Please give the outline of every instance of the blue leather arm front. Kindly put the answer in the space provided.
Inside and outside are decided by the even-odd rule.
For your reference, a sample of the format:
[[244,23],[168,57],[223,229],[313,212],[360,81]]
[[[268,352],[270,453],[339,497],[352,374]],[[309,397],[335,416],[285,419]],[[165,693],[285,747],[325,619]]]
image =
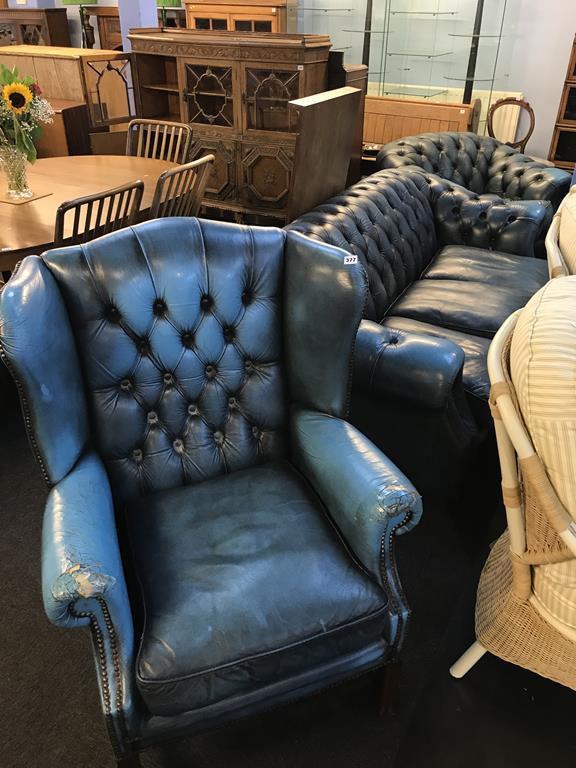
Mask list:
[[401,534],[413,528],[419,521],[422,511],[420,496],[407,478],[380,450],[354,427],[342,419],[309,410],[296,410],[292,416],[292,429],[294,461],[320,497],[346,541],[360,562],[380,583],[390,598],[390,642],[401,644],[401,637],[408,614],[396,567],[393,548],[394,534]]
[[425,335],[405,332],[382,326],[372,321],[363,320],[358,332],[354,354],[354,387],[383,399],[399,400],[411,403],[421,408],[442,409],[454,394],[455,387],[462,388],[460,376],[464,362],[464,353],[460,347],[448,340]]
[[103,707],[112,736],[121,741],[127,725],[133,733],[134,704],[133,698],[134,642],[133,623],[118,541],[111,490],[105,470],[99,457],[92,453],[82,457],[70,473],[52,488],[49,494],[44,515],[42,545],[42,586],[45,611],[51,622],[60,627],[90,626],[94,635],[96,662]]

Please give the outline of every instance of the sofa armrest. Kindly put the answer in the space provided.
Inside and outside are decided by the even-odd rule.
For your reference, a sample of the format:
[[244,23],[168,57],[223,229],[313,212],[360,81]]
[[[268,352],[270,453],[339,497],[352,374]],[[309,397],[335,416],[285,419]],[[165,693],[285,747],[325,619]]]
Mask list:
[[[561,169],[548,166],[526,155],[516,152],[510,148],[501,147],[495,154],[489,168],[489,179],[486,192],[494,191],[508,198],[523,200],[534,200],[549,201],[555,211],[569,190],[571,181],[571,174]],[[505,149],[510,151],[503,155]]]
[[428,178],[432,189],[436,228],[440,245],[458,244],[526,256],[535,256],[535,247],[538,242],[543,240],[553,214],[552,206],[548,201],[530,200],[505,200],[493,194],[476,194],[464,188],[429,174]]
[[134,708],[134,633],[132,617],[117,535],[113,503],[108,479],[100,459],[93,453],[81,458],[69,474],[50,490],[44,514],[42,541],[42,581],[44,608],[50,621],[60,627],[89,626],[92,632],[102,706],[111,726],[111,734],[119,755],[125,747],[126,728],[134,732],[136,719]]
[[422,334],[410,333],[383,326],[371,321],[363,320],[357,335],[354,356],[354,388],[384,399],[393,399],[411,403],[421,408],[442,409],[453,395],[454,387],[462,384],[460,380],[464,361],[464,353],[460,347],[448,340]]
[[394,537],[411,529],[418,523],[422,512],[420,496],[410,482],[384,454],[352,425],[338,418],[314,411],[295,410],[292,416],[292,429],[294,461],[320,497],[346,541],[358,559],[382,586],[388,595],[390,616],[390,644],[399,647],[409,614],[409,610],[399,581],[394,554]]

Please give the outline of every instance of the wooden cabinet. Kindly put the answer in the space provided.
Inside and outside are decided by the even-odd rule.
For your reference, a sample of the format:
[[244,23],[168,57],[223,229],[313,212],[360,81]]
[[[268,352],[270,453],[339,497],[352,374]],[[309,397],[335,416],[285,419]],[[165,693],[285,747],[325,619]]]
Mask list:
[[115,124],[124,123],[131,119],[129,103],[129,79],[128,75],[129,59],[127,55],[113,51],[21,45],[0,49],[0,63],[11,68],[16,66],[20,74],[33,76],[41,86],[44,96],[49,100],[67,100],[87,105],[90,129],[102,129]]
[[567,73],[550,149],[549,158],[556,166],[570,170],[574,169],[576,162],[576,37],[575,37],[569,61]]
[[0,46],[14,45],[71,46],[66,9],[0,9]]
[[188,28],[206,31],[227,31],[264,33],[273,32],[296,32],[297,26],[297,0],[281,0],[273,5],[269,0],[253,0],[237,2],[233,0],[224,0],[220,2],[216,0],[195,0],[191,2],[185,2],[186,12],[186,21]]
[[216,160],[207,187],[205,205],[242,215],[251,214],[286,219],[293,166],[297,126],[288,102],[327,90],[330,38],[324,35],[259,35],[254,33],[231,35],[225,32],[154,30],[131,30],[132,64],[138,112],[142,117],[158,117],[190,123],[193,128],[193,159],[209,152],[216,154]]

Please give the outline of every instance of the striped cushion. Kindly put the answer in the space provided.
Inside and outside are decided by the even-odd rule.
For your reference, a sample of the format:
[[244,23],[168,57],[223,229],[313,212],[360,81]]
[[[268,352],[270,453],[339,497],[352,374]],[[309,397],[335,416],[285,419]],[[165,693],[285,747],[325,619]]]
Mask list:
[[576,186],[574,186],[563,201],[560,216],[559,239],[559,244],[563,259],[568,269],[570,275],[576,274]]
[[[522,414],[536,450],[542,461],[559,498],[572,517],[576,520],[576,275],[556,279],[550,282],[534,295],[520,314],[513,336],[511,348],[511,374]],[[564,563],[535,567],[533,577],[535,604],[542,603],[546,612],[567,628],[576,628],[576,559]]]

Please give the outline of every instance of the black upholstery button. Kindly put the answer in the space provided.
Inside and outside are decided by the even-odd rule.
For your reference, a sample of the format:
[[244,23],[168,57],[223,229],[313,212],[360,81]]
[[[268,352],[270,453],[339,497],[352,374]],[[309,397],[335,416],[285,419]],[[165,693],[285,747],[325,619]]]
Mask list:
[[184,445],[182,440],[178,438],[173,441],[173,447],[175,451],[179,453],[183,452],[184,449]]
[[508,223],[512,223],[515,222],[517,217],[515,217],[517,216],[512,214],[512,215],[509,216],[507,220]]
[[217,444],[222,444],[224,441],[224,436],[222,432],[220,431],[215,431],[214,434],[214,439]]
[[143,451],[140,449],[134,449],[132,453],[132,457],[135,462],[140,463],[143,459]]
[[121,314],[117,307],[110,305],[105,309],[105,315],[108,320],[113,323],[118,323],[121,318]]
[[137,341],[137,348],[141,355],[148,355],[150,351],[150,347],[148,339],[142,338]]
[[537,181],[541,181],[543,178],[543,176],[542,175],[538,175],[533,178]]
[[459,206],[454,206],[452,209],[452,213],[455,215],[457,215],[460,213],[460,209]]
[[161,299],[155,299],[153,306],[153,311],[154,315],[158,316],[162,316],[167,312],[167,307],[165,301]]
[[200,303],[202,310],[207,311],[211,308],[213,304],[213,300],[212,299],[209,295],[205,294],[201,297],[201,301]]
[[234,407],[237,405],[237,401],[235,397],[230,397],[228,401],[228,403],[230,407]]
[[231,326],[228,326],[224,327],[223,332],[224,338],[227,343],[231,343],[234,340],[235,336],[235,329]]
[[207,377],[212,379],[216,376],[217,372],[216,366],[212,364],[208,364],[205,368],[205,372]]
[[170,385],[174,383],[174,379],[173,375],[169,372],[165,372],[163,375],[163,380],[166,385]]
[[147,415],[147,420],[149,424],[154,424],[158,423],[158,417],[156,412],[154,411],[150,411]]
[[182,332],[181,338],[183,346],[187,348],[191,348],[194,343],[194,337],[193,333],[189,331]]
[[252,362],[250,360],[246,360],[248,361],[245,361],[245,370],[248,372],[252,372],[254,367]]
[[261,431],[257,426],[253,426],[251,430],[254,437],[258,439],[261,437]]
[[253,297],[252,292],[249,288],[245,288],[242,293],[241,298],[242,302],[245,306],[251,303]]
[[130,379],[126,378],[127,379],[123,379],[120,383],[120,388],[124,391],[130,391],[132,388],[132,382]]
[[485,211],[481,211],[483,212],[480,212],[478,218],[481,220],[486,220],[487,218],[487,214]]
[[199,415],[199,411],[198,407],[194,404],[190,404],[187,409],[188,414],[191,416],[195,416]]

